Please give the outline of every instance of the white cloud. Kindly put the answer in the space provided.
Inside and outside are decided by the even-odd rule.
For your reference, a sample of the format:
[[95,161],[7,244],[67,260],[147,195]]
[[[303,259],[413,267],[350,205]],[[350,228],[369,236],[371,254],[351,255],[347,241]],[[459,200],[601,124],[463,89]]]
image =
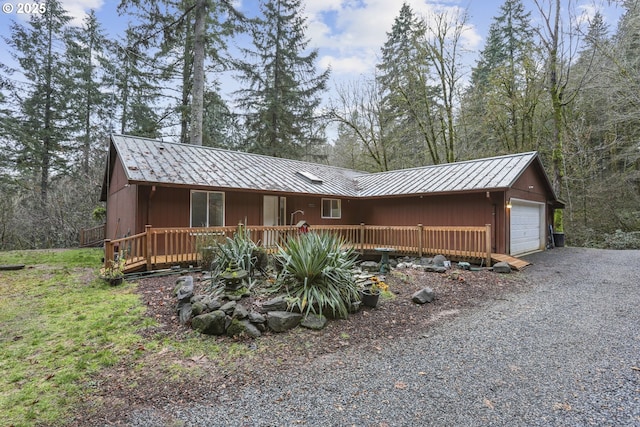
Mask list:
[[[331,65],[334,76],[360,74],[373,71],[380,49],[384,43],[403,4],[403,0],[358,0],[354,1],[334,0],[326,0],[322,1],[308,0],[305,10],[308,25],[307,36],[311,41],[311,47],[319,49],[321,54],[321,66]],[[423,16],[443,11],[460,12],[460,8],[454,4],[438,4],[420,0],[406,0],[416,15]],[[465,49],[472,50],[480,44],[482,39],[473,25],[468,25],[462,40]]]
[[62,7],[67,11],[68,15],[73,18],[72,25],[78,26],[82,25],[83,20],[88,12],[93,9],[98,10],[103,6],[104,2],[103,0],[61,0]]

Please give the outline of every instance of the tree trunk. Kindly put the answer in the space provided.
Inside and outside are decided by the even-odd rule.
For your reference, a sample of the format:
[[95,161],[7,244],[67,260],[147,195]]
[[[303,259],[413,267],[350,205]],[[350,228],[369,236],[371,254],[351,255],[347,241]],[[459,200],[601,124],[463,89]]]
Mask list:
[[194,40],[194,53],[193,78],[192,99],[190,139],[192,145],[202,145],[203,119],[204,91],[204,64],[205,44],[204,35],[205,37],[206,0],[197,0],[195,11]]

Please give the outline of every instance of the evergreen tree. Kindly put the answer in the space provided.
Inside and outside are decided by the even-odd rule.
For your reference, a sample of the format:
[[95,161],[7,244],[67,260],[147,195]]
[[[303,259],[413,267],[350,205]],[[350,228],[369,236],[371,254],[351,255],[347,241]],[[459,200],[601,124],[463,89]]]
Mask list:
[[113,83],[113,96],[115,103],[112,117],[114,130],[122,134],[130,134],[152,138],[158,138],[162,136],[163,121],[168,121],[174,107],[158,107],[163,104],[161,86],[163,80],[161,76],[162,70],[137,41],[136,35],[128,27],[124,40],[115,42],[112,46],[111,51],[112,61],[115,65],[111,70],[110,78]]
[[254,50],[244,50],[245,56],[254,60],[238,64],[241,74],[240,79],[247,83],[247,87],[236,92],[238,104],[244,109],[245,123],[250,151],[280,157],[301,158],[306,154],[315,154],[314,147],[322,143],[323,139],[316,131],[319,125],[316,111],[321,103],[320,95],[325,90],[329,74],[329,69],[316,75],[315,66],[318,54],[317,50],[308,51],[308,41],[305,37],[306,23],[301,14],[301,0],[274,0],[261,3],[262,18],[257,19],[252,29],[253,43]]
[[473,146],[481,148],[486,154],[518,152],[536,148],[535,119],[541,93],[540,77],[537,67],[534,44],[534,30],[530,25],[531,13],[525,11],[521,0],[507,0],[500,8],[500,14],[495,17],[490,27],[487,42],[472,73],[470,85],[465,95],[465,113],[471,123],[465,128]]
[[[67,167],[65,155],[68,151],[69,131],[70,92],[69,66],[66,56],[68,37],[67,25],[71,19],[57,0],[49,0],[44,14],[32,14],[28,23],[24,25],[13,22],[10,29],[12,37],[6,41],[12,49],[12,56],[20,67],[19,72],[28,82],[16,87],[12,95],[18,105],[14,117],[17,121],[10,131],[11,137],[17,145],[15,156],[16,166],[26,179],[33,180],[40,194],[40,206],[44,209],[47,201],[51,176],[55,173],[63,172]],[[46,217],[47,213],[43,210],[42,215]]]
[[136,29],[137,42],[143,47],[149,49],[156,47],[155,56],[158,61],[158,77],[162,77],[165,86],[181,88],[176,100],[175,110],[179,117],[181,142],[202,145],[202,131],[204,112],[204,95],[212,89],[207,89],[205,75],[224,70],[227,62],[222,54],[226,49],[226,37],[242,29],[237,25],[243,18],[235,9],[230,0],[140,0],[128,1],[122,0],[120,6],[121,11],[130,10],[141,23]]
[[438,88],[433,84],[428,56],[424,55],[420,47],[424,39],[426,29],[423,21],[417,18],[409,5],[404,3],[381,50],[381,61],[377,66],[377,77],[383,99],[385,119],[390,130],[388,137],[383,143],[388,146],[387,151],[392,155],[391,168],[411,167],[429,163],[440,164],[439,142],[436,133],[437,102],[435,98]]
[[75,131],[75,137],[79,148],[81,169],[86,177],[90,171],[90,162],[92,155],[92,142],[99,141],[108,133],[108,118],[111,108],[110,103],[112,98],[108,92],[110,64],[108,60],[106,49],[108,42],[106,35],[98,22],[94,11],[90,11],[80,28],[74,28],[70,30],[70,44],[67,53],[70,69],[70,76],[72,83],[69,95],[73,100],[73,105],[69,122],[67,126]]

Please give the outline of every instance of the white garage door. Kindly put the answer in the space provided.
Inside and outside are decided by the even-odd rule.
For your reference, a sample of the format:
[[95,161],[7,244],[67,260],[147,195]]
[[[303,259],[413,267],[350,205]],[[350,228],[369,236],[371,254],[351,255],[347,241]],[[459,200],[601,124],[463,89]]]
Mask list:
[[511,217],[511,236],[510,240],[511,244],[511,255],[516,255],[538,250],[543,249],[544,235],[544,204],[540,203],[512,200]]

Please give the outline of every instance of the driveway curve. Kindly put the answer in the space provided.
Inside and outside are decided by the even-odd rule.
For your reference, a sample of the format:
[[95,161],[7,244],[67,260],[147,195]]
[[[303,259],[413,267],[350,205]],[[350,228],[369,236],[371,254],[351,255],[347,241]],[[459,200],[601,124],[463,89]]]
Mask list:
[[209,405],[182,405],[132,413],[128,425],[139,426],[175,425],[186,426],[228,425],[234,426],[640,426],[640,251],[616,251],[574,248],[559,248],[525,257],[534,264],[521,273],[531,284],[527,289],[469,310],[428,329],[420,337],[392,341],[378,352],[372,353],[349,349],[316,359],[300,370],[287,371],[282,375],[266,375],[255,388],[246,387],[235,393],[212,399]]

